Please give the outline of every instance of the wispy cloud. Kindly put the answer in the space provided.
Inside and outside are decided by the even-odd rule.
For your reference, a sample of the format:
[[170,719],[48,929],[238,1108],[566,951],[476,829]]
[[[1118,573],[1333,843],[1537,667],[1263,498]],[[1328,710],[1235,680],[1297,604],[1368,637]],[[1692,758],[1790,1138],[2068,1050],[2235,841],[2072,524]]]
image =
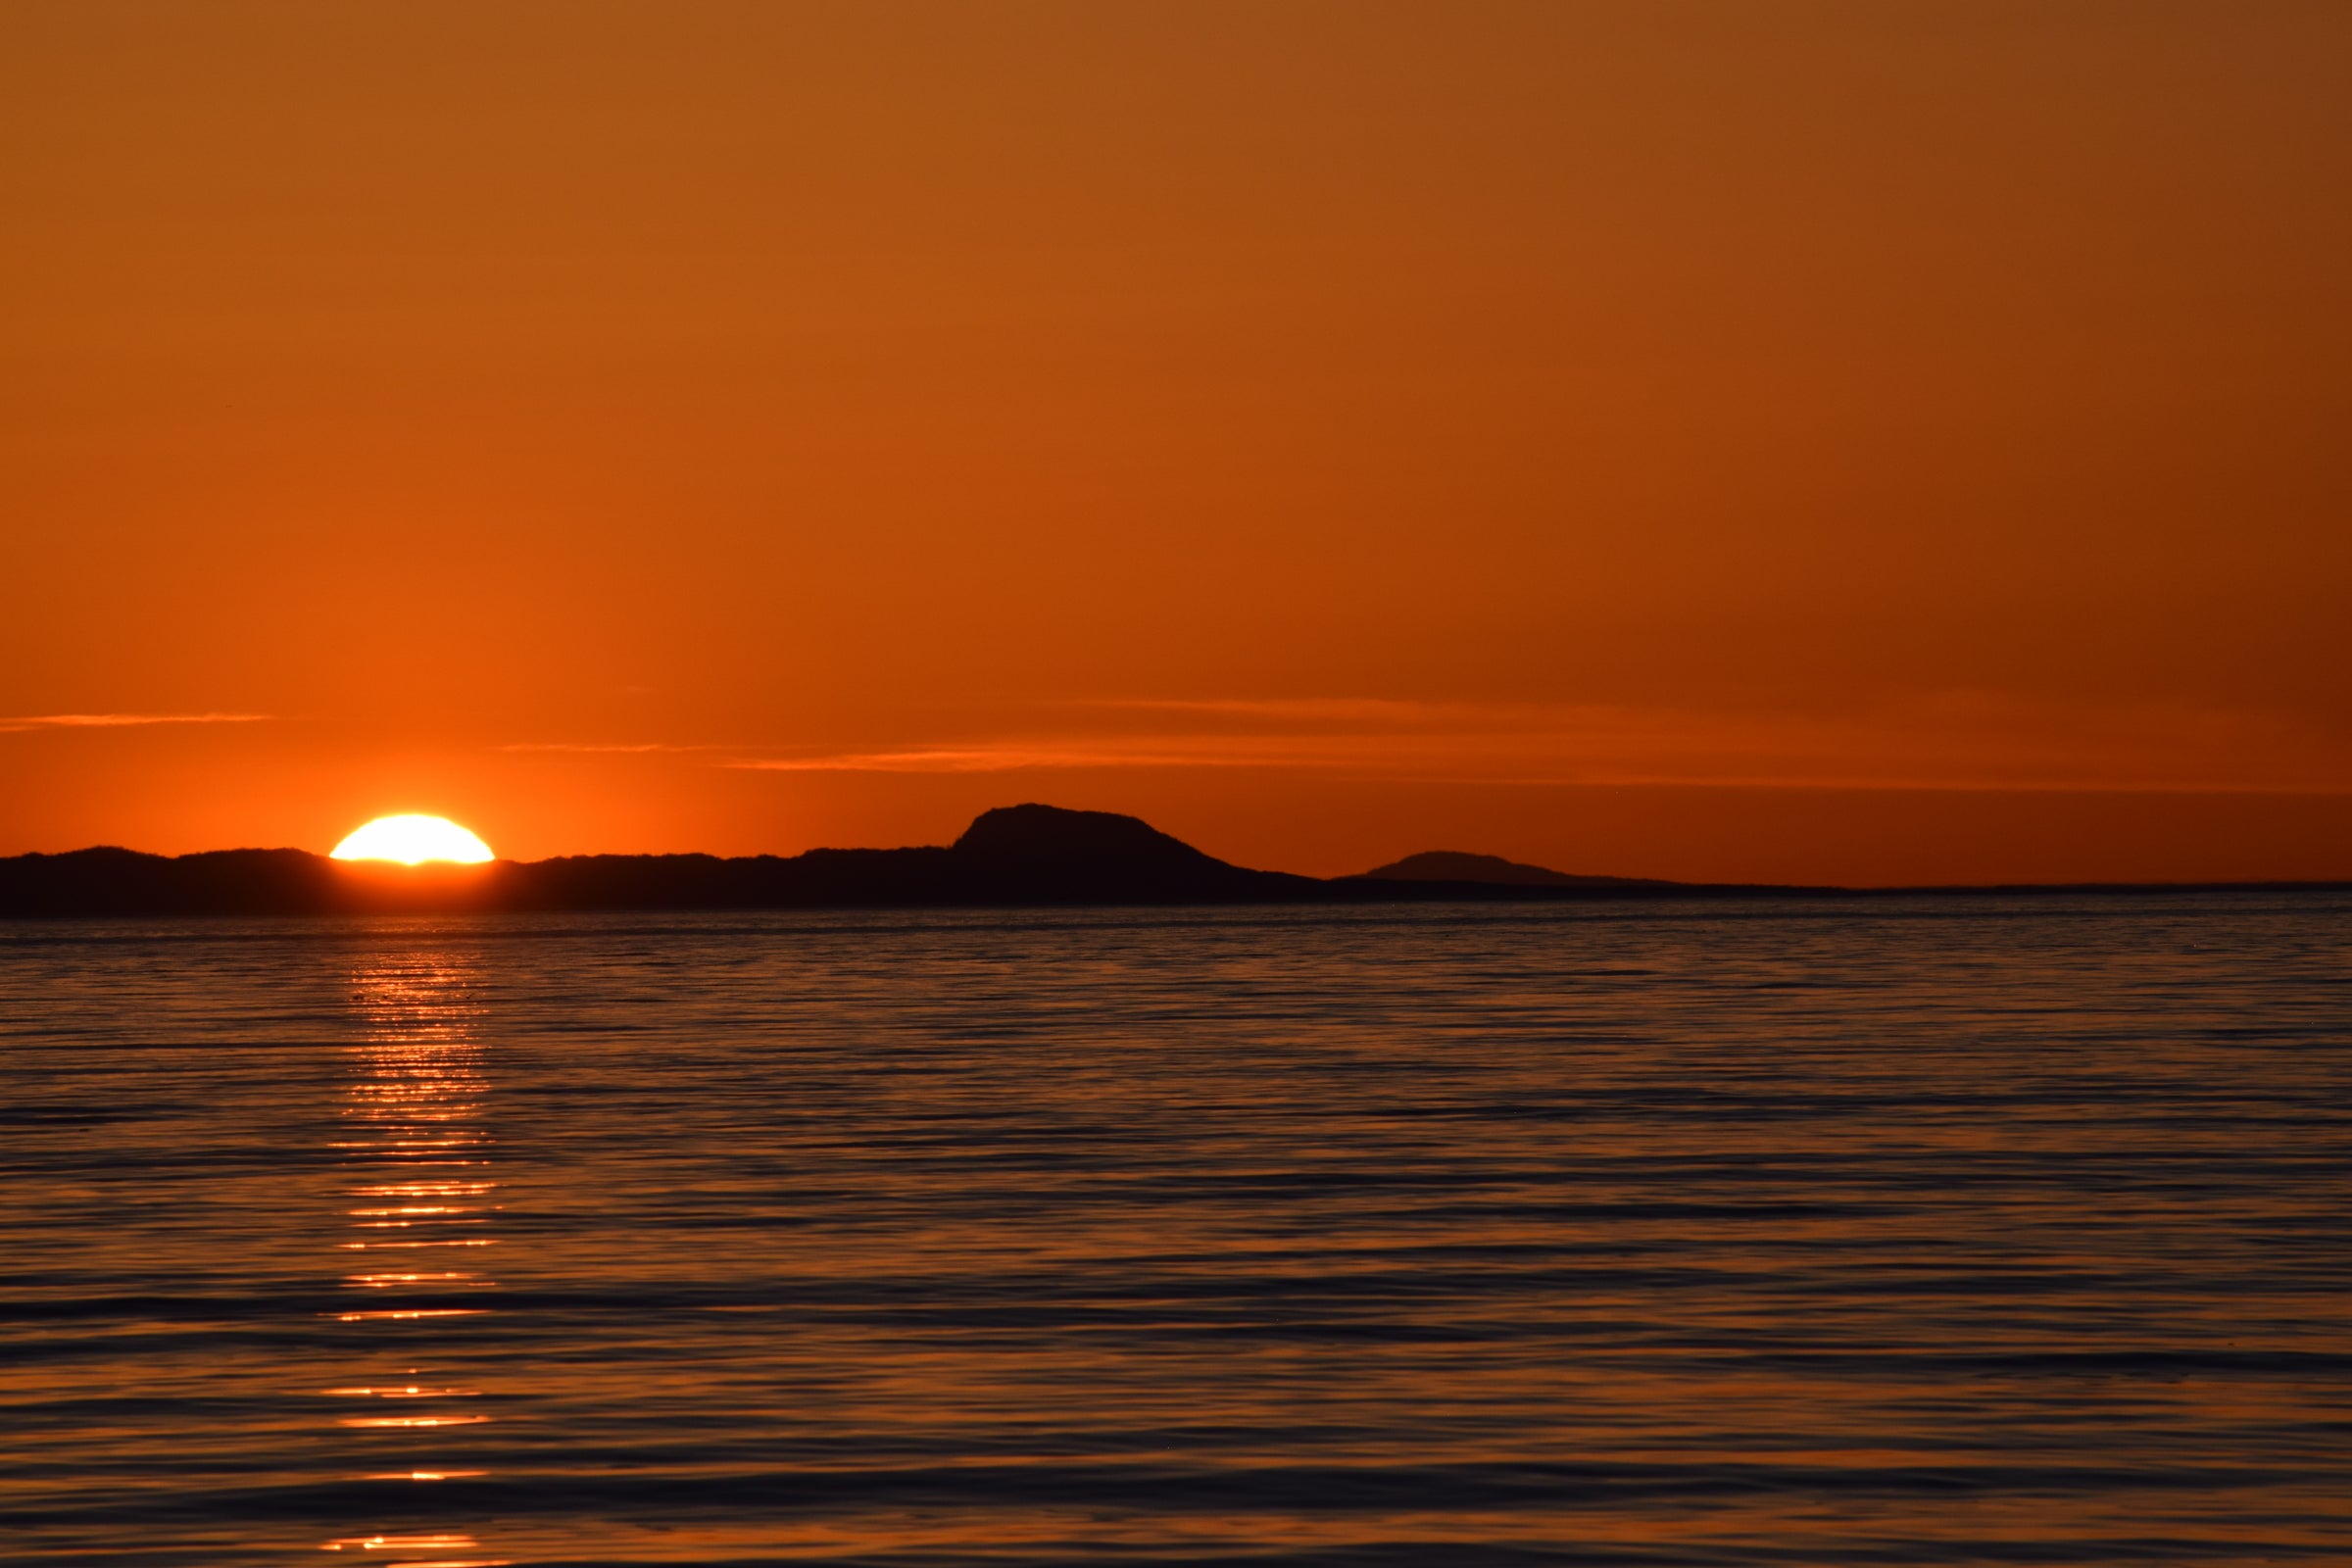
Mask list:
[[1191,699],[1081,699],[1068,704],[1072,707],[1142,712],[1178,712],[1236,717],[1347,722],[1411,723],[1457,718],[1467,710],[1491,711],[1507,705],[1473,705],[1364,698]]
[[249,723],[273,720],[276,715],[256,713],[203,712],[175,714],[135,713],[69,713],[0,717],[0,732],[17,732],[49,729],[103,728],[165,725]]
[[706,745],[685,745],[654,742],[624,743],[523,742],[500,745],[497,750],[508,753],[544,753],[620,755],[666,753],[691,753],[719,749]]
[[929,747],[777,758],[738,758],[718,765],[743,769],[797,772],[990,772],[1031,769],[1076,769],[1125,767],[1314,766],[1314,758],[1265,750],[1238,751],[1227,737],[1205,738],[1221,744],[1190,745],[1200,737],[1158,737],[1147,742],[1124,744],[1117,741],[1049,740],[992,742],[963,747]]
[[784,755],[737,756],[714,765],[778,772],[962,773],[1126,768],[1245,768],[1309,770],[1402,782],[1775,788],[2352,794],[2352,740],[2278,716],[2179,709],[2063,707],[1968,694],[1945,694],[1843,713],[1726,711],[1585,705],[1406,703],[1357,699],[1145,701],[1070,705],[1185,718],[1181,727],[1118,724],[1116,733],[1032,733]]

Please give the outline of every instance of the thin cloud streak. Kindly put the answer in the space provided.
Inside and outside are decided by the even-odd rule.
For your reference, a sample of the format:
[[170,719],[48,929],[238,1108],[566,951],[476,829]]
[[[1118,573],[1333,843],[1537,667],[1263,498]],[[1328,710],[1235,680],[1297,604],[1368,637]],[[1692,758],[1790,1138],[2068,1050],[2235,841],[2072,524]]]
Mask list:
[[1443,720],[1470,711],[1496,711],[1509,705],[1447,704],[1373,698],[1310,698],[1302,699],[1080,699],[1066,706],[1115,710],[1185,712],[1269,718],[1407,722]]
[[2131,781],[2026,777],[1994,780],[1963,777],[1816,774],[1690,776],[1673,774],[1594,773],[1555,775],[1391,775],[1388,782],[1450,786],[1726,789],[1798,791],[1937,793],[1960,794],[2002,793],[2043,794],[2303,796],[2332,798],[2352,796],[2352,783],[2245,782],[2178,780]]
[[[714,765],[776,772],[966,773],[1142,768],[1244,768],[1306,770],[1408,783],[1885,790],[2352,795],[2352,744],[2262,715],[2186,711],[2082,712],[1957,694],[1848,715],[1765,715],[1562,706],[1403,704],[1357,700],[1102,703],[1097,708],[1230,716],[1238,728],[1162,733],[1028,735],[793,756],[740,757]],[[1290,718],[1279,730],[1259,721]]]
[[933,773],[993,772],[1036,769],[1056,770],[1121,767],[1215,767],[1314,765],[1310,760],[1257,756],[1220,757],[1209,753],[1091,748],[1081,745],[1039,743],[956,749],[919,749],[777,759],[738,759],[717,765],[748,770],[797,772],[889,772]]
[[277,715],[256,713],[205,712],[186,714],[107,713],[69,713],[0,718],[0,732],[21,732],[50,729],[105,728],[167,725],[272,722]]
[[664,753],[693,753],[720,749],[708,745],[686,745],[663,743],[577,743],[546,742],[542,743],[511,743],[498,746],[496,750],[505,753],[543,753],[619,755],[635,755]]

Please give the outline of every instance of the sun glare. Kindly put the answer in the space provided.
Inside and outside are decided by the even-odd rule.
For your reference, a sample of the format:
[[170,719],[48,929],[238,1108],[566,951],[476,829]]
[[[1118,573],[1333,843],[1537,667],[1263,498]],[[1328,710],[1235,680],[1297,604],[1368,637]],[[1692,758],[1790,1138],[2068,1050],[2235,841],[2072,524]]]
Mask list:
[[401,814],[374,819],[348,835],[332,852],[332,858],[341,860],[388,860],[413,865],[428,861],[483,863],[495,858],[489,847],[469,830],[446,818],[420,814]]

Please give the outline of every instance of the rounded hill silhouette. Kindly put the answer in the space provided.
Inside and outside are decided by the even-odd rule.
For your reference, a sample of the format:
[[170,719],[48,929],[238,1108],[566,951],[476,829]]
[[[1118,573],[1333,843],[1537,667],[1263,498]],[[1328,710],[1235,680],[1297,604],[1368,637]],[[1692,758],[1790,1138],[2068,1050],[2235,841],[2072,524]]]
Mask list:
[[1025,804],[984,811],[950,849],[967,874],[995,885],[1052,901],[1137,898],[1185,900],[1265,894],[1268,882],[1307,884],[1311,880],[1245,869],[1213,858],[1133,816]]
[[1673,884],[1647,879],[1569,874],[1486,854],[1451,851],[1421,852],[1361,874],[1364,878],[1377,880],[1533,887],[1665,887]]

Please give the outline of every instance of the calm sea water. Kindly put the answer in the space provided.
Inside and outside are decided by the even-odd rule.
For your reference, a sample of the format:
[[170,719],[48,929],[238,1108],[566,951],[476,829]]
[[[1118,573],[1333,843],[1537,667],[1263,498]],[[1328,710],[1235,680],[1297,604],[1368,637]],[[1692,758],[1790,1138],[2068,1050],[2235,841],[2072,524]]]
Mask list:
[[0,944],[0,1558],[15,1565],[864,1563],[1763,1564],[2352,1563],[2352,901],[2310,897],[1886,904],[9,924]]

